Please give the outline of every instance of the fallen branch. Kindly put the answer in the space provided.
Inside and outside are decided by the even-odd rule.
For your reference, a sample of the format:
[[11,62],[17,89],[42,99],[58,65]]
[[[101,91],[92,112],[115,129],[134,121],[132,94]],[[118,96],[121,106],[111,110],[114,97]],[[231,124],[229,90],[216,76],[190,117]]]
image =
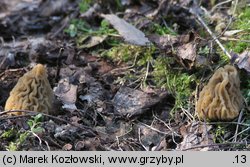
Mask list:
[[230,54],[225,48],[214,34],[206,24],[199,14],[198,15],[197,8],[192,8],[188,11],[190,11],[190,13],[192,13],[198,20],[211,36],[213,39],[219,46],[226,55],[231,59],[232,57]]
[[14,112],[23,112],[27,114],[30,114],[28,115],[21,115],[24,116],[32,116],[37,114],[41,114],[52,119],[69,124],[72,126],[76,127],[82,130],[87,131],[93,135],[96,135],[94,130],[91,128],[87,126],[81,125],[82,126],[74,124],[64,119],[60,118],[58,118],[58,117],[43,113],[34,111],[24,110],[8,110],[10,111],[6,111],[0,112],[0,116],[0,120],[11,119],[13,119],[21,116],[15,116],[5,117],[1,117],[3,115]]

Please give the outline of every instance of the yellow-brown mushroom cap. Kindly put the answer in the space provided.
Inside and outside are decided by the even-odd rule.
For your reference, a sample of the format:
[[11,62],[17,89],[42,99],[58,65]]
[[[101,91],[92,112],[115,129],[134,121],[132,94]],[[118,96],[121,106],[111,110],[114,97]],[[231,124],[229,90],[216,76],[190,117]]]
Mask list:
[[[41,64],[37,64],[32,70],[26,73],[20,78],[19,79],[17,83],[10,93],[10,95],[6,102],[5,106],[5,110],[27,110],[46,113],[49,113],[51,109],[53,100],[53,91],[51,87],[47,78],[47,72],[45,67]],[[19,115],[24,114],[21,112],[15,112],[14,115]]]
[[36,77],[42,77],[46,75],[47,76],[46,68],[41,64],[37,64],[32,70]]
[[208,83],[202,90],[199,95],[199,98],[196,106],[196,110],[200,119],[219,120],[231,120],[237,117],[241,108],[243,104],[243,97],[240,90],[240,82],[237,70],[234,66],[227,65],[223,68],[219,68],[210,79]]

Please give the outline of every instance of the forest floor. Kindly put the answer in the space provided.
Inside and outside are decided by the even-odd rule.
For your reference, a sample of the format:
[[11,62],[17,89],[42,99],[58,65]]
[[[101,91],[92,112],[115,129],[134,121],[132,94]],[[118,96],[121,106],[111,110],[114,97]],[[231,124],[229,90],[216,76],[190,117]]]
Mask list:
[[[2,0],[0,4],[0,118],[0,150],[121,150],[128,151],[139,150],[144,151],[191,150],[203,151],[216,150],[250,150],[250,114],[248,106],[250,102],[250,55],[249,51],[250,35],[250,1],[224,0],[137,0],[27,0]],[[35,114],[31,111],[23,115],[14,116],[6,114],[4,107],[11,91],[20,77],[39,63],[45,65],[48,72],[48,79],[54,92],[53,114]],[[230,64],[237,68],[240,80],[240,93],[230,92],[226,86],[225,90],[235,98],[225,102],[226,111],[231,109],[228,103],[233,103],[242,97],[244,102],[236,107],[237,117],[229,119],[203,119],[198,117],[197,110],[201,91],[218,68]],[[237,85],[237,81],[233,80],[229,85]]]

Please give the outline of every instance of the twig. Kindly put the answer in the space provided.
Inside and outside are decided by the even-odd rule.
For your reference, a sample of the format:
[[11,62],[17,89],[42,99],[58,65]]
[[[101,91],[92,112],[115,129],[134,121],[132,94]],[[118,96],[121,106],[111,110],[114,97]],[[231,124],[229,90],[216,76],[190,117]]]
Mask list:
[[148,128],[159,133],[166,135],[170,135],[170,133],[163,132],[157,129],[142,122],[138,122],[140,121],[137,122]]
[[63,46],[62,48],[60,48],[57,59],[56,64],[57,64],[56,71],[56,76],[55,79],[57,83],[59,81],[59,77],[61,68],[61,57],[64,51],[64,50]]
[[138,128],[138,135],[139,141],[142,147],[147,151],[149,151],[146,147],[141,141],[141,128]]
[[128,134],[132,131],[132,127],[131,129],[123,134],[122,134],[118,136],[116,136],[117,143],[120,150],[123,151],[123,150],[120,146],[119,138],[124,136]]
[[[60,148],[64,147],[62,146],[51,138],[51,136],[47,136],[43,137],[47,140],[45,140],[48,146],[48,142],[46,141],[48,141],[59,148]],[[50,151],[50,147],[49,150],[47,151]]]
[[216,10],[215,9],[224,4],[231,2],[233,0],[227,0],[222,2],[221,2],[217,4],[211,9],[211,13],[212,13]]
[[236,142],[237,140],[238,133],[237,135],[238,132],[239,126],[238,122],[239,123],[240,123],[243,115],[243,111],[242,109],[239,115],[236,128],[234,136],[234,140],[232,141]]
[[166,123],[162,120],[160,119],[156,116],[154,115],[156,114],[153,114],[154,118],[155,119],[159,121],[165,125],[172,133],[171,137],[172,137],[173,142],[177,145],[178,144],[175,140],[175,136],[181,136],[181,135],[177,133],[177,132],[172,129],[174,128],[172,128]]
[[182,107],[180,107],[183,112],[188,118],[190,120],[195,120],[194,116],[187,110]]
[[56,37],[57,35],[58,37],[58,34],[64,30],[67,25],[68,27],[69,19],[70,21],[69,17],[66,17],[63,21],[63,23],[61,27],[59,28],[58,29],[51,37],[52,39]]
[[185,149],[181,150],[184,151],[190,150],[198,148],[211,147],[221,146],[234,145],[245,145],[250,144],[250,142],[230,142],[228,143],[220,143],[214,144],[200,145],[195,146]]
[[[240,136],[238,135],[245,133],[243,132],[249,131],[250,127],[247,128],[238,133],[237,136]],[[228,140],[229,141],[233,138],[234,138],[234,136]],[[248,134],[248,133],[247,132],[247,134]]]
[[177,136],[182,136],[179,134],[174,130],[172,129],[174,128],[172,128],[164,121],[158,118],[157,116],[153,115],[155,119],[159,121],[165,125],[171,132]]
[[208,125],[212,125],[225,124],[231,124],[238,125],[245,126],[249,127],[249,124],[240,123],[236,122],[207,122]]
[[233,10],[233,16],[235,13],[237,8],[238,2],[238,0],[235,0],[235,4]]
[[46,151],[51,151],[50,147],[47,141],[45,139],[44,141],[46,145],[48,150]]
[[216,37],[217,39],[221,37],[227,30],[231,24],[233,19],[233,17],[235,14],[238,3],[238,0],[235,0],[235,5],[234,6],[232,15],[229,20],[227,25],[223,31],[224,32],[221,32],[219,36]]
[[32,135],[33,135],[39,140],[39,144],[42,149],[45,150],[42,146],[42,141],[40,137],[35,133],[31,131]]
[[[4,111],[0,113],[0,120],[8,119],[12,119],[12,117],[8,117],[2,118],[1,116],[9,113],[16,112],[22,112],[34,115],[37,114],[41,114],[47,117],[63,122],[71,125],[75,127],[80,128],[80,129],[85,131],[88,130],[90,130],[87,132],[89,132],[93,135],[97,135],[93,131],[93,129],[89,127],[82,125],[80,126],[76,124],[74,124],[64,119],[60,118],[47,114],[39,112],[26,110],[10,110],[8,111]],[[13,117],[16,118],[16,116]]]
[[220,42],[210,29],[203,20],[198,13],[197,13],[195,8],[191,8],[189,11],[191,12],[189,13],[192,13],[204,27],[211,36],[215,42],[216,42],[225,54],[231,59],[231,57],[232,57],[222,44]]
[[[140,85],[143,90],[143,86],[145,86],[147,78],[148,78],[149,71],[149,67],[150,63],[148,60],[147,65],[146,72],[144,78],[143,76],[142,84]],[[142,85],[143,84],[145,85]]]
[[245,40],[234,38],[224,37],[220,37],[221,40],[228,41],[237,41],[241,42],[250,43],[250,40]]

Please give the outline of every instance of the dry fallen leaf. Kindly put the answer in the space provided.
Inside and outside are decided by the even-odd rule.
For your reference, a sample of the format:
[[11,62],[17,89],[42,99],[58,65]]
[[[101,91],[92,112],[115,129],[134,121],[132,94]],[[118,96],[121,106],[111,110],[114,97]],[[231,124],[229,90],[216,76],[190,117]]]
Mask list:
[[185,44],[178,47],[177,50],[177,56],[183,59],[185,59],[189,60],[193,62],[195,60],[196,56],[196,45],[190,42],[190,43]]
[[73,110],[77,109],[75,105],[77,93],[77,85],[72,85],[74,84],[69,83],[69,78],[65,78],[60,80],[57,87],[55,89],[54,87],[55,94],[59,99],[60,100],[61,100],[64,105],[63,104],[63,108],[68,109],[70,111],[75,111]]
[[65,144],[62,148],[62,150],[67,151],[68,151],[72,150],[73,146],[70,144],[69,143]]
[[88,20],[93,19],[93,16],[95,16],[101,8],[101,6],[97,3],[96,3],[85,12],[80,15],[80,17]]
[[39,7],[41,10],[41,11],[40,15],[46,17],[51,16],[60,12],[63,12],[63,8],[70,2],[67,0],[55,0],[51,1],[46,0],[42,2]]
[[149,40],[154,43],[160,48],[162,49],[166,49],[167,47],[171,47],[170,48],[175,44],[179,42],[178,37],[173,35],[165,34],[167,35],[163,35],[151,34],[153,35],[149,35]]
[[[139,124],[136,125],[136,130],[139,132],[137,132],[141,140],[141,142],[144,146],[150,150],[152,149],[152,146],[156,146],[160,143],[162,138],[164,138],[164,134],[158,132],[150,128],[145,126],[145,125],[139,123]],[[153,128],[157,129],[160,127],[155,127],[151,125]],[[160,129],[159,131],[161,131]]]
[[243,31],[245,30],[228,30],[230,31],[225,31],[225,34],[224,32],[223,36],[230,37],[237,34],[238,33],[242,32]]
[[238,60],[236,64],[237,64],[240,69],[244,69],[248,72],[250,73],[250,51],[248,50],[245,51],[236,57],[238,57]]
[[115,15],[111,14],[102,14],[101,16],[110,22],[113,26],[125,40],[126,41],[132,44],[136,45],[145,46],[151,43],[150,42],[147,37],[146,38],[144,33],[133,26],[127,22],[123,19],[120,18]]
[[87,101],[88,105],[88,107],[95,107],[97,111],[103,111],[106,107],[105,108],[106,104],[105,106],[104,100],[106,96],[105,91],[106,93],[106,91],[101,84],[102,83],[97,82],[93,82],[89,84],[88,85],[88,90],[86,94],[78,96],[83,101]]
[[[217,147],[208,146],[204,147],[203,148],[202,145],[205,145],[214,144],[212,134],[210,134],[210,131],[212,127],[211,125],[200,124],[199,122],[194,122],[192,123],[187,125],[183,125],[180,129],[180,132],[183,137],[183,141],[179,144],[177,146],[177,150],[184,150],[188,149],[197,151],[206,151],[210,150],[211,151],[216,149]],[[196,148],[195,147],[197,146],[201,146]],[[194,147],[194,148],[194,149],[191,148]]]
[[103,36],[88,36],[84,38],[81,42],[80,46],[77,48],[82,49],[87,48],[91,48],[102,43],[107,37],[106,35],[101,35]]

